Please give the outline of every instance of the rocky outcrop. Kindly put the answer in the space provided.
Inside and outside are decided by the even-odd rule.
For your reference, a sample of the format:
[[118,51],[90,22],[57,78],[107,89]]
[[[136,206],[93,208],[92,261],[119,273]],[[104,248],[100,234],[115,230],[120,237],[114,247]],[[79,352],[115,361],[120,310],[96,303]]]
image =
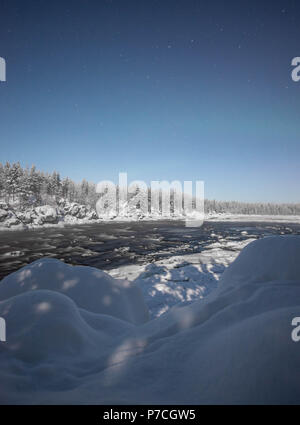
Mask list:
[[28,210],[24,212],[19,212],[17,215],[18,219],[24,224],[32,224],[37,217],[37,215],[33,208],[32,210]]
[[85,219],[89,220],[98,218],[96,211],[89,207],[85,205],[81,205],[77,203],[73,202],[74,203],[64,202],[62,206],[61,206],[63,210],[63,215],[66,216],[73,217],[79,219]]
[[2,203],[0,206],[0,228],[10,228],[14,226],[32,227],[50,224],[56,224],[60,222],[72,223],[88,221],[99,219],[98,218],[96,211],[87,206],[76,203],[72,203],[61,201],[58,207],[54,207],[49,205],[45,205],[36,207],[32,207],[21,211]]
[[37,216],[37,224],[42,224],[47,223],[54,224],[58,222],[58,218],[59,218],[57,209],[48,205],[44,205],[44,206],[37,207],[35,208],[35,212]]

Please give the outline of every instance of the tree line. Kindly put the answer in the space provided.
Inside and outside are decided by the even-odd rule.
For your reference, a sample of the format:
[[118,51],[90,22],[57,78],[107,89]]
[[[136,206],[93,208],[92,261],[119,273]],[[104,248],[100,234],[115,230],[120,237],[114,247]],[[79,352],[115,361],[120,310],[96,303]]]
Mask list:
[[76,202],[87,205],[94,206],[97,200],[95,184],[91,183],[84,180],[78,184],[67,177],[62,179],[59,173],[55,171],[51,174],[37,170],[34,165],[30,168],[22,168],[19,162],[11,164],[7,161],[6,164],[0,164],[0,195],[2,200],[9,205],[14,205],[18,204],[21,207],[25,207],[43,205],[47,204],[55,206],[59,204],[62,199],[72,202]]
[[[57,206],[64,200],[70,202],[75,202],[94,208],[100,195],[96,193],[96,184],[83,179],[81,182],[77,183],[67,177],[61,179],[59,172],[47,173],[37,170],[36,166],[22,168],[19,162],[13,163],[6,162],[4,165],[0,163],[0,199],[8,205],[24,209],[32,206],[47,205]],[[300,203],[249,203],[234,201],[205,200],[204,204],[206,213],[258,214],[275,215],[300,215]],[[173,199],[171,191],[170,203],[172,208]],[[151,199],[150,188],[148,194],[149,204]]]

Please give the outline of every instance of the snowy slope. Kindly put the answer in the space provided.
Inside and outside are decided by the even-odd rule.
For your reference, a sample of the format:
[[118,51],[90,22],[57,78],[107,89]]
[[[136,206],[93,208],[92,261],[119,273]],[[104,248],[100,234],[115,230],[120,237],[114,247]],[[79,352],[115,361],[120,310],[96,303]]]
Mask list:
[[124,279],[132,281],[141,289],[148,307],[151,319],[157,317],[164,313],[177,304],[184,305],[206,297],[209,293],[217,288],[221,276],[225,269],[237,256],[244,247],[255,239],[251,238],[240,241],[229,241],[225,239],[221,239],[217,242],[206,245],[205,249],[198,253],[179,255],[174,256],[143,265],[127,265],[106,271],[112,276],[119,279]]
[[[300,344],[291,340],[291,322],[293,317],[300,316],[300,236],[278,236],[258,240],[247,245],[239,256],[227,269],[221,278],[218,287],[204,298],[182,307],[176,306],[156,319],[135,325],[120,318],[120,305],[105,314],[101,311],[103,297],[89,281],[94,269],[88,268],[84,282],[92,288],[87,293],[82,283],[77,293],[63,291],[55,279],[57,266],[61,274],[68,271],[69,266],[46,260],[39,261],[4,279],[0,284],[0,315],[7,320],[7,342],[0,345],[0,402],[6,403],[296,403],[300,401],[300,386],[298,375],[300,364]],[[45,263],[51,277],[44,283],[46,275],[40,275],[37,265]],[[88,293],[101,305],[98,312],[88,310],[94,302],[88,300]],[[138,296],[131,304],[134,314],[141,314]],[[109,278],[103,273],[98,282]],[[79,269],[73,267],[74,277]],[[80,291],[85,302],[81,304]],[[38,287],[32,289],[30,282]]]

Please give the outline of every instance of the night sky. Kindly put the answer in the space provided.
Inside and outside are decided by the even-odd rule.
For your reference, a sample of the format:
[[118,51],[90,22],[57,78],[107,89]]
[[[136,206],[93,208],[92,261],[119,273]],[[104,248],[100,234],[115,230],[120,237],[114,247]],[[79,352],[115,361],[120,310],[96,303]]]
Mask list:
[[35,164],[38,169],[51,172],[55,170],[78,181],[84,178],[96,182],[106,178],[117,182],[119,172],[128,171],[128,180],[205,180],[205,196],[211,199],[251,201],[300,202],[300,84],[291,80],[291,59],[300,55],[300,2],[296,0],[276,1],[241,0],[237,1],[166,0],[30,1],[0,0],[0,56],[7,61],[7,82],[0,82],[0,163],[20,161],[23,166]]

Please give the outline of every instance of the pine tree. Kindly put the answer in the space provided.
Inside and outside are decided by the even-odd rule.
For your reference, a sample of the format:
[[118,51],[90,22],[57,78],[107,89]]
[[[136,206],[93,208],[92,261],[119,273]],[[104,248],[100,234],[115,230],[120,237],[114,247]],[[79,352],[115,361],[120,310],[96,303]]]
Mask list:
[[8,204],[12,199],[12,202],[14,202],[19,194],[20,194],[21,179],[23,174],[23,171],[21,167],[19,161],[18,163],[14,163],[10,166],[8,162],[5,164],[4,171],[5,180],[4,184],[6,189]]
[[0,163],[0,197],[2,198],[4,196],[5,190],[5,184],[4,167],[2,163]]
[[87,197],[88,199],[89,187],[88,182],[84,179],[81,184],[80,191],[80,202],[82,203],[86,203]]

